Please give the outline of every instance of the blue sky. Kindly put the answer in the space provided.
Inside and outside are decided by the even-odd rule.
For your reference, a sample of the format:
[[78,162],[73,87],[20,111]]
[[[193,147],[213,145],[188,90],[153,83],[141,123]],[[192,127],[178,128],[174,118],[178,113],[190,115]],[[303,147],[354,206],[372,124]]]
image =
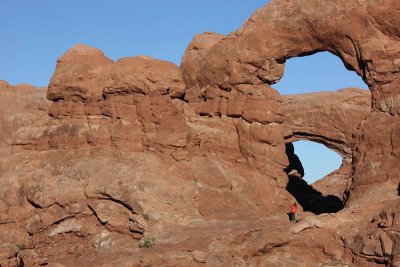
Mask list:
[[[109,57],[115,60],[122,57],[140,55],[148,55],[173,62],[179,65],[184,51],[194,35],[207,31],[212,31],[226,34],[240,27],[247,18],[257,9],[269,2],[264,0],[204,0],[200,1],[180,0],[117,0],[70,0],[66,1],[44,0],[0,0],[0,15],[0,78],[12,84],[27,83],[39,86],[46,86],[54,70],[57,59],[69,48],[78,43],[82,43],[99,48]],[[348,72],[338,58],[328,53],[319,53],[310,57],[289,59],[285,68],[285,76],[275,87],[283,94],[303,93],[315,91],[332,90],[353,86],[367,88],[361,79],[353,72]],[[310,145],[306,142],[295,142],[295,148],[305,167],[307,179],[314,180],[337,168],[340,164],[340,158],[335,160],[335,153],[321,145]],[[322,167],[325,163],[329,167]]]
[[195,34],[210,31],[221,33],[228,33],[240,27],[243,22],[258,8],[264,5],[267,1],[255,0],[203,0],[199,1],[183,0],[71,0],[64,1],[47,0],[0,0],[0,34],[1,38],[0,47],[0,79],[4,79],[13,84],[22,82],[26,82],[42,86],[47,84],[54,70],[56,61],[67,49],[78,43],[83,43],[99,48],[109,57],[115,60],[122,57],[138,55],[148,55],[173,62],[179,64],[186,47]]

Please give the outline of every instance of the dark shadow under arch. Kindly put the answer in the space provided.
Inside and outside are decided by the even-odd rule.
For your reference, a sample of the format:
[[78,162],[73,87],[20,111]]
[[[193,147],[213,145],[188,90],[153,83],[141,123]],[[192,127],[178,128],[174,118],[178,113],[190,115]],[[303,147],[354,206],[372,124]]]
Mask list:
[[286,146],[286,153],[288,157],[289,161],[289,166],[284,170],[288,174],[289,180],[286,189],[296,200],[303,208],[304,211],[309,211],[315,214],[330,213],[334,213],[339,211],[343,209],[344,205],[342,201],[339,197],[333,195],[329,195],[325,196],[302,179],[304,172],[301,162],[297,155],[294,152],[294,147],[292,143],[288,143]]

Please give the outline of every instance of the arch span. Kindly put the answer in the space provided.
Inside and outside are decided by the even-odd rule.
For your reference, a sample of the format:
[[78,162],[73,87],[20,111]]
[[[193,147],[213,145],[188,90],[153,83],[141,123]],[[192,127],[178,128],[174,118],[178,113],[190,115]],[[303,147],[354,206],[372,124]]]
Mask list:
[[353,135],[362,121],[363,121],[370,111],[369,100],[370,102],[370,94],[367,90],[353,89],[344,89],[334,92],[324,92],[294,95],[287,95],[283,96],[284,102],[284,111],[285,117],[284,124],[287,129],[287,133],[285,137],[285,142],[290,143],[300,140],[307,140],[320,143],[335,151],[343,157],[351,157],[353,144]]
[[[206,103],[206,112],[231,116],[242,117],[249,122],[274,123],[279,124],[283,122],[285,116],[294,118],[296,116],[282,114],[280,98],[276,94],[272,94],[270,86],[280,80],[284,72],[284,65],[287,59],[327,51],[339,57],[347,68],[356,71],[363,79],[370,89],[372,111],[357,130],[357,122],[343,132],[341,121],[328,124],[334,128],[335,137],[330,133],[318,135],[319,142],[324,142],[336,151],[349,155],[353,149],[352,167],[354,179],[349,189],[349,204],[365,192],[360,187],[390,180],[397,182],[398,154],[392,152],[397,149],[400,108],[400,30],[399,1],[395,0],[380,1],[346,0],[337,0],[333,6],[330,0],[297,0],[295,1],[273,1],[253,14],[240,29],[226,36],[209,33],[197,36],[186,51],[181,64],[181,68],[187,87],[185,98],[188,102]],[[317,139],[315,131],[289,122],[285,136],[286,144],[298,138]],[[344,119],[348,121],[361,121],[349,112],[344,112]],[[267,101],[260,101],[254,98],[261,98],[267,91]],[[317,132],[327,127],[319,124]],[[216,111],[219,104],[221,111]],[[253,152],[250,156],[257,158]]]
[[[232,90],[243,84],[258,85],[266,83],[275,84],[283,75],[285,61],[289,58],[308,55],[324,51],[330,52],[342,59],[347,69],[356,71],[368,85],[372,92],[372,102],[374,109],[396,113],[400,113],[399,104],[400,100],[398,88],[400,84],[400,69],[391,67],[400,60],[400,56],[398,43],[400,32],[393,29],[393,25],[399,25],[400,21],[393,11],[400,7],[400,2],[393,0],[388,1],[384,4],[380,1],[355,1],[339,0],[333,5],[328,1],[312,0],[302,1],[274,1],[254,13],[241,28],[225,37],[208,35],[203,38],[201,49],[197,46],[189,46],[182,61],[185,82],[190,86],[194,85],[200,89],[209,86],[226,90]],[[376,20],[376,16],[393,18],[389,21]],[[185,71],[190,66],[198,66],[194,72]],[[352,12],[343,12],[343,10],[352,10]]]

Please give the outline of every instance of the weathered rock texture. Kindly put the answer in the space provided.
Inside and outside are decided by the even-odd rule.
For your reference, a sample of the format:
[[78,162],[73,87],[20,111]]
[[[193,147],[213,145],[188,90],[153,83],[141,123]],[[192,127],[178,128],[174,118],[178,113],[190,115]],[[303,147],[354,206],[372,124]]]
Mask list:
[[51,102],[46,100],[45,93],[46,95],[46,88],[38,88],[24,84],[13,86],[4,81],[0,81],[0,96],[2,104],[0,107],[1,118],[0,125],[0,148],[8,148],[12,143],[12,137],[17,130],[23,126],[27,126],[40,123],[46,124],[48,120],[47,111]]
[[[328,51],[340,57],[348,68],[357,72],[369,86],[372,94],[372,112],[365,120],[356,135],[354,153],[355,161],[354,165],[355,172],[352,190],[357,191],[357,185],[362,193],[361,186],[390,180],[398,182],[398,177],[392,172],[398,168],[395,153],[398,136],[399,78],[398,72],[399,54],[399,33],[394,26],[400,23],[396,15],[400,4],[396,1],[340,1],[333,3],[314,1],[273,1],[268,5],[254,13],[239,30],[219,40],[212,38],[215,44],[199,51],[205,56],[195,58],[189,53],[183,58],[182,67],[192,64],[200,66],[194,74],[184,76],[188,83],[197,88],[200,96],[211,89],[217,92],[244,95],[252,95],[260,88],[269,89],[269,85],[279,81],[284,72],[284,62],[291,57],[308,55],[321,51]],[[264,113],[280,114],[277,108],[271,111],[273,105],[265,105]],[[240,105],[244,108],[242,114],[246,120],[246,106]],[[260,108],[255,104],[251,112],[255,112]],[[236,103],[241,103],[238,97]],[[258,118],[257,122],[264,122]]]
[[324,92],[299,95],[288,95],[284,96],[285,108],[285,124],[290,131],[290,135],[285,136],[286,142],[291,142],[303,139],[309,140],[324,144],[344,157],[351,157],[354,145],[354,136],[357,132],[357,128],[370,112],[370,92],[360,89],[343,89],[336,92]]
[[[399,4],[395,1],[337,1],[333,4],[327,0],[285,1],[277,0],[254,13],[240,29],[227,36],[209,33],[196,36],[185,53],[180,67],[168,62],[146,57],[124,58],[114,62],[97,49],[82,45],[74,46],[60,58],[44,99],[44,90],[0,82],[1,131],[0,186],[0,266],[7,266],[85,266],[400,266],[399,160],[400,156],[399,90],[400,34]],[[356,71],[370,87],[371,93],[356,89],[316,94],[281,96],[272,86],[283,76],[285,60],[291,57],[308,55],[320,51],[329,51],[339,56],[348,68]],[[342,167],[311,187],[301,180],[304,171],[291,143],[300,139],[312,140],[326,145],[343,156]],[[297,200],[301,204],[298,224],[289,224],[286,213],[290,203]]]

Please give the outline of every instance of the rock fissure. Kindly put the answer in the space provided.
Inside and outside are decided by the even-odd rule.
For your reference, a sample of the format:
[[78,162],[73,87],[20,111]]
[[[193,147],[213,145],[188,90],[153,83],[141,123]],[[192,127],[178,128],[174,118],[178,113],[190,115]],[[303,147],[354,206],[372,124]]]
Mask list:
[[121,205],[132,212],[133,213],[138,214],[138,211],[134,210],[134,208],[129,204],[121,200],[114,198],[109,194],[104,192],[99,192],[99,194],[104,196],[104,198],[97,198],[99,199],[103,199],[112,201]]

